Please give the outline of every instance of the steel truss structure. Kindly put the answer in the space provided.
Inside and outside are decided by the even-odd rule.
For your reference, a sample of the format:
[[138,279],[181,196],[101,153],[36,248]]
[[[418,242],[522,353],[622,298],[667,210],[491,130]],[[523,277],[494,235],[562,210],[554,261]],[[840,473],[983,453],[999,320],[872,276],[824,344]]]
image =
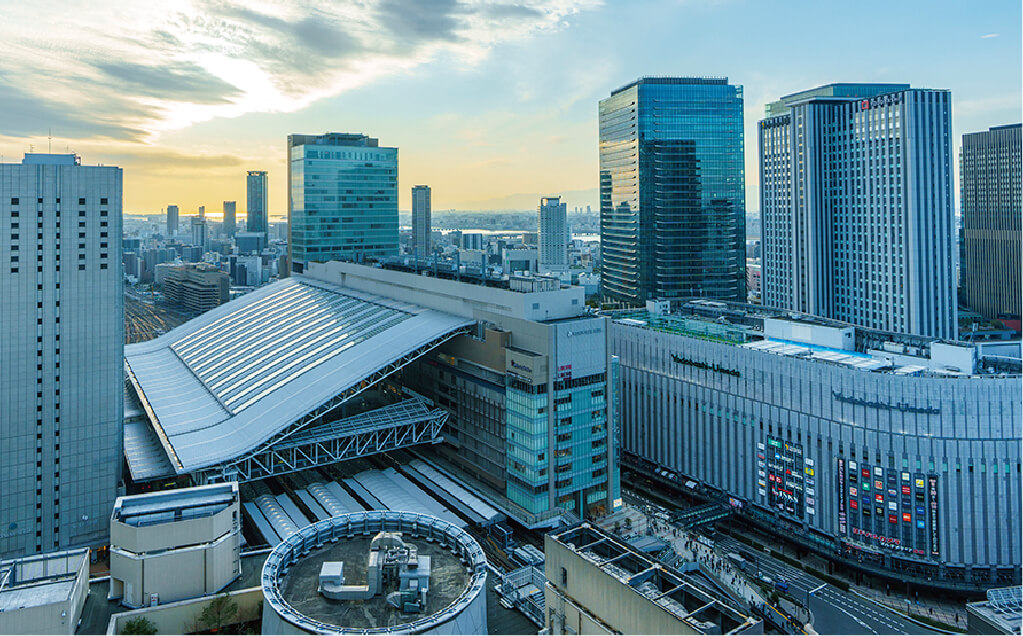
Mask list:
[[196,484],[204,484],[232,481],[245,482],[307,469],[423,443],[436,443],[449,415],[445,410],[433,408],[422,398],[413,398],[345,419],[303,429],[289,438],[235,461],[212,466],[193,473]]

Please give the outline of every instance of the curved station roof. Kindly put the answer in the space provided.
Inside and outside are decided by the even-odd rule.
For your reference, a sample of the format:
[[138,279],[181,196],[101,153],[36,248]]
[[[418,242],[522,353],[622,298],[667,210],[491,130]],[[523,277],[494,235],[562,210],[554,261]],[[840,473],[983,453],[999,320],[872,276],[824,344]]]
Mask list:
[[125,346],[125,362],[128,376],[175,473],[181,474],[232,460],[253,451],[311,413],[321,412],[340,396],[351,393],[398,367],[402,361],[421,354],[471,325],[471,320],[333,285],[323,281],[296,276],[266,286],[208,312],[154,340]]

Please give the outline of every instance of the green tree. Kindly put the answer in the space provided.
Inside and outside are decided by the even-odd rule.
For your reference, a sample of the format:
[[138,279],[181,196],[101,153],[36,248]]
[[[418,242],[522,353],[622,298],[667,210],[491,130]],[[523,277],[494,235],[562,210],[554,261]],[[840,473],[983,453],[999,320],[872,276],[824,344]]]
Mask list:
[[157,634],[157,628],[147,617],[137,617],[126,622],[121,632],[122,634],[141,635],[153,635]]
[[199,616],[199,622],[202,627],[215,632],[227,625],[234,623],[237,617],[238,611],[237,603],[226,593],[213,599],[202,611]]

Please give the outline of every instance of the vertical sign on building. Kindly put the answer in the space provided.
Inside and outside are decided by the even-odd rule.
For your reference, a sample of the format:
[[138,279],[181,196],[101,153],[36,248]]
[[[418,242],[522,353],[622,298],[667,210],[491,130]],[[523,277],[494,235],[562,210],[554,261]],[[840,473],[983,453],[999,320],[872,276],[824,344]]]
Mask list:
[[838,458],[838,514],[839,532],[844,536],[847,532],[846,491],[845,460],[842,458]]
[[938,518],[938,506],[937,475],[929,475],[927,479],[930,510],[930,545],[931,555],[935,557],[940,556],[940,548]]

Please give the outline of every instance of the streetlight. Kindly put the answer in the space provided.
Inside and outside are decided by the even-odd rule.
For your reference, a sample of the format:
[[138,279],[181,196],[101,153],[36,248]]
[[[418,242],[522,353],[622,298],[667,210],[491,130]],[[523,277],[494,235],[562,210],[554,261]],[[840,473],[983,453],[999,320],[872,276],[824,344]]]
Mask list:
[[810,597],[827,586],[827,584],[825,583],[811,590],[807,587],[807,598],[806,605],[808,612],[810,608],[809,605],[809,601]]

